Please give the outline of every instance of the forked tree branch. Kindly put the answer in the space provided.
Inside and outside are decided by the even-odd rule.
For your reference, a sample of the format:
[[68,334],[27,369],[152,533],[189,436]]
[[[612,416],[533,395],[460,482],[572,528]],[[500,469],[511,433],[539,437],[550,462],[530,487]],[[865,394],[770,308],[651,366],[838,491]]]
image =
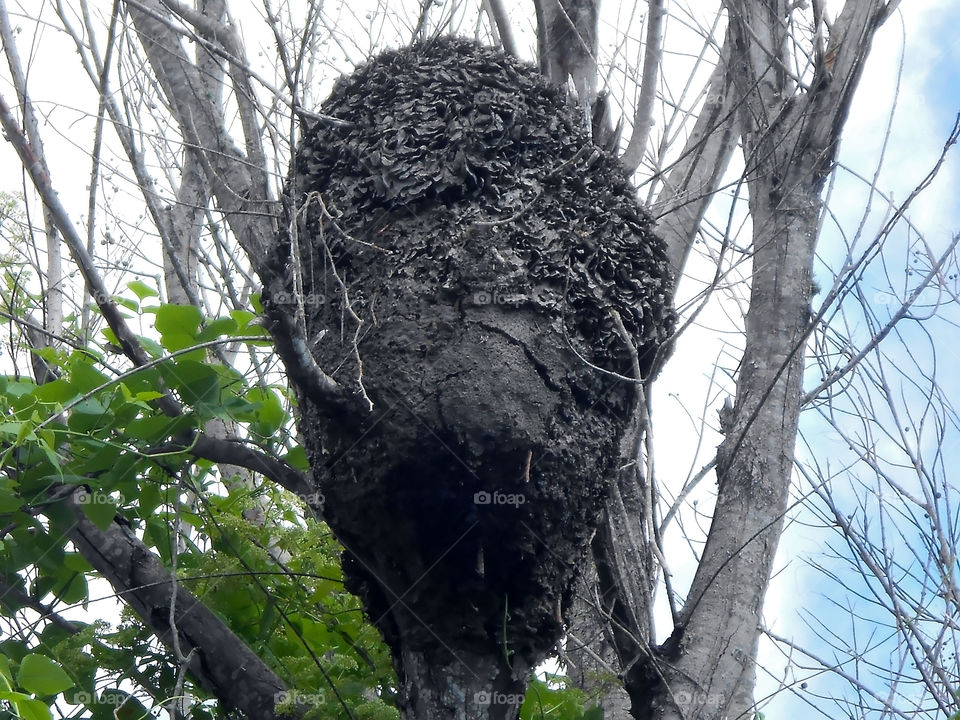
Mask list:
[[[159,0],[125,0],[141,42],[186,144],[198,152],[218,205],[233,233],[263,283],[265,300],[286,293],[285,268],[278,266],[271,253],[278,231],[279,205],[268,194],[258,128],[249,115],[254,111],[246,104],[253,96],[248,82],[237,76],[247,72],[240,64],[237,47],[227,54],[233,70],[231,76],[247,110],[242,125],[248,155],[239,149],[228,132],[222,110],[202,94],[204,84],[197,67],[187,57],[180,42],[180,35],[171,27],[167,5]],[[275,327],[276,348],[293,383],[315,398],[317,403],[351,415],[363,409],[355,397],[319,367],[309,349],[309,341],[286,308],[274,308],[268,304],[268,312]],[[233,33],[209,30],[213,37],[235,39]]]
[[[125,355],[136,365],[145,365],[152,360],[128,325],[105,285],[85,245],[53,187],[47,166],[35,153],[2,95],[0,95],[0,122],[7,140],[13,145],[48,211],[64,239],[86,283],[90,293],[100,309],[109,327],[116,337]],[[181,413],[178,404],[170,397],[165,395],[158,399],[158,403],[165,413],[175,415]]]

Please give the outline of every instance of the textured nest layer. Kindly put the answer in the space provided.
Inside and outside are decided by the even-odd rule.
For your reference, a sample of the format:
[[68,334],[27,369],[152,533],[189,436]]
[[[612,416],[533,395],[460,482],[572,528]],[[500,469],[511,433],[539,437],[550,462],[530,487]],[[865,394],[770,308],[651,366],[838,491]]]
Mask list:
[[[390,643],[422,648],[507,646],[533,662],[557,640],[577,564],[582,561],[618,457],[618,444],[635,401],[634,387],[590,365],[633,376],[634,348],[644,375],[672,329],[671,288],[664,250],[616,162],[591,145],[577,114],[531,67],[470,42],[444,39],[382,55],[339,82],[321,111],[343,122],[312,127],[298,147],[288,190],[299,222],[296,245],[283,235],[276,256],[297,274],[311,336],[318,364],[339,382],[369,395],[375,412],[359,425],[336,420],[303,397],[300,423],[325,494],[328,521],[347,548],[345,571]],[[618,330],[610,308],[617,312],[631,339]],[[280,312],[286,298],[265,298]]]

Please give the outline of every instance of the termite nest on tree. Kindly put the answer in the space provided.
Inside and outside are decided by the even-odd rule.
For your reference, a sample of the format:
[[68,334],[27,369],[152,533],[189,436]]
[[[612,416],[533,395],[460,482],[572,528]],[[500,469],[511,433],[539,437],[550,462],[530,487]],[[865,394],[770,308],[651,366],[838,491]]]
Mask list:
[[374,405],[371,414],[347,419],[301,392],[299,424],[325,504],[325,518],[343,544],[345,575],[394,651],[500,653],[522,668],[538,661],[559,638],[574,578],[598,521],[609,481],[617,469],[619,442],[635,408],[637,385],[617,376],[649,375],[673,327],[672,284],[663,246],[616,160],[592,146],[578,111],[531,66],[468,41],[439,39],[381,55],[340,80],[320,110],[328,119],[306,129],[288,183],[288,224],[276,246],[275,267],[289,274],[288,293],[264,300],[270,312],[296,315],[300,296],[311,350],[320,369]]

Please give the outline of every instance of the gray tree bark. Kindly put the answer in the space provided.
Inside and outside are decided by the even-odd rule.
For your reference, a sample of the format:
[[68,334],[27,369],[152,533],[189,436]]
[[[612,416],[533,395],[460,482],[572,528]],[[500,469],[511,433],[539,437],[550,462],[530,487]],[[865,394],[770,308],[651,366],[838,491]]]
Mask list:
[[538,25],[538,49],[541,71],[557,85],[565,84],[569,78],[573,81],[579,101],[588,105],[593,102],[597,88],[597,30],[600,0],[535,0]]
[[88,519],[73,493],[64,499],[70,514],[66,533],[86,559],[117,589],[119,595],[144,621],[169,649],[175,648],[189,658],[189,670],[203,688],[221,699],[228,708],[238,710],[249,718],[280,719],[274,708],[286,686],[263,662],[258,656],[197,598],[179,584],[171,574],[128,528],[115,522],[102,530]]
[[[793,6],[784,1],[770,3],[741,0],[726,3],[730,22],[725,57],[729,57],[730,71],[723,84],[734,89],[736,124],[746,160],[745,178],[753,227],[753,266],[750,305],[745,321],[746,346],[737,382],[737,397],[732,414],[722,420],[725,439],[717,454],[718,499],[708,537],[693,583],[669,641],[651,651],[630,641],[627,632],[617,636],[621,662],[647,666],[624,674],[635,718],[751,718],[761,611],[787,506],[799,413],[806,339],[810,329],[811,273],[822,208],[821,191],[836,155],[839,135],[873,35],[897,4],[875,0],[850,0],[832,26],[825,52],[817,55],[810,87],[801,89],[788,71],[786,19]],[[689,223],[703,213],[697,205],[666,225],[673,258],[681,268],[693,236]],[[694,131],[714,157],[724,157],[731,146],[729,130],[713,139]],[[621,573],[612,583],[622,595],[635,579]],[[702,165],[699,172],[712,185],[718,176]],[[723,95],[710,110],[714,116],[728,99]],[[643,626],[634,628],[635,637],[642,637]],[[680,208],[678,194],[670,203]],[[698,188],[704,198],[710,188]]]

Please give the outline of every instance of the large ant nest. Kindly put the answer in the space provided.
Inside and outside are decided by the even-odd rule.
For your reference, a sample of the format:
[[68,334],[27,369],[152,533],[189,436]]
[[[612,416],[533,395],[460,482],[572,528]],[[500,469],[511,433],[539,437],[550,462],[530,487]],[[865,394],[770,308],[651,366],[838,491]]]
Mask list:
[[323,370],[373,404],[368,417],[345,418],[302,396],[299,424],[325,501],[326,520],[345,546],[344,572],[391,646],[444,654],[446,648],[508,653],[534,664],[558,640],[576,571],[587,550],[637,397],[635,369],[648,376],[673,327],[672,286],[664,249],[616,161],[592,145],[577,111],[530,66],[471,41],[439,39],[379,56],[339,81],[320,112],[335,119],[311,126],[298,146],[288,189],[295,233],[283,232],[276,254],[291,276],[288,297],[264,299],[274,311],[294,313],[300,296],[315,360]]

